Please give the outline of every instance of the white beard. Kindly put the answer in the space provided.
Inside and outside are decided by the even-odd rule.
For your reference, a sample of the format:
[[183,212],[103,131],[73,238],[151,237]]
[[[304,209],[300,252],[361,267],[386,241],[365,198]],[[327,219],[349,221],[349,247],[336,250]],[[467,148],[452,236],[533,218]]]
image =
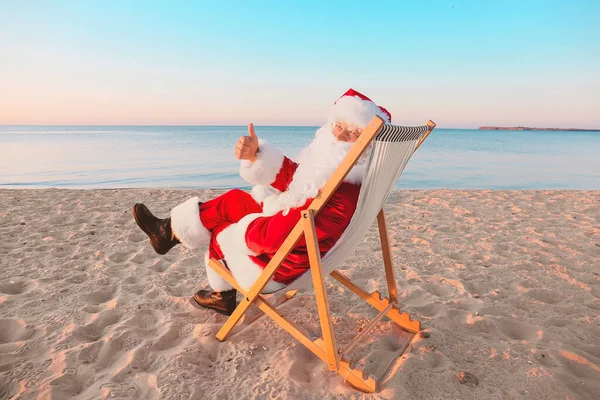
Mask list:
[[[273,215],[282,210],[285,216],[291,208],[303,206],[307,199],[316,197],[350,150],[354,143],[338,141],[332,132],[332,124],[326,124],[317,131],[315,138],[310,145],[303,149],[297,157],[295,161],[299,164],[288,187],[287,191],[266,197],[263,202],[263,215]],[[347,175],[344,181],[356,184],[362,183],[371,151],[367,150]]]

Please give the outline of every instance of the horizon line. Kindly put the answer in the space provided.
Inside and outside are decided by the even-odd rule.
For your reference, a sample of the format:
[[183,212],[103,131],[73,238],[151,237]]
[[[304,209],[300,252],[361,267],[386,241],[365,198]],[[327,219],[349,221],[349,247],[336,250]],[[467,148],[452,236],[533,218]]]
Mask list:
[[[245,127],[248,125],[226,124],[139,124],[0,124],[0,127],[39,127],[43,126],[54,127],[139,127]],[[450,130],[454,129],[475,130],[511,130],[511,128],[527,128],[527,130],[540,130],[569,131],[594,131],[599,132],[600,128],[583,128],[573,127],[565,128],[541,127],[514,125],[501,126],[489,125],[480,125],[482,126],[467,128],[468,127],[450,128],[436,126],[436,129],[446,129]],[[295,127],[318,128],[324,125],[271,125],[253,124],[257,127]],[[486,127],[492,127],[497,129],[480,129]],[[404,126],[421,126],[409,124]],[[514,129],[517,130],[524,130],[522,129]]]
[[[230,124],[0,124],[0,127],[15,126],[31,127],[36,126],[54,126],[58,127],[62,126],[85,127],[92,127],[96,126],[101,127],[202,127],[206,126],[213,127],[211,126],[220,127],[245,127],[248,125]],[[324,125],[303,125],[299,124],[293,125],[284,125],[252,124],[256,127],[297,127],[318,128]],[[477,128],[445,128],[437,126],[436,129],[479,129]],[[405,126],[420,126],[411,124]]]

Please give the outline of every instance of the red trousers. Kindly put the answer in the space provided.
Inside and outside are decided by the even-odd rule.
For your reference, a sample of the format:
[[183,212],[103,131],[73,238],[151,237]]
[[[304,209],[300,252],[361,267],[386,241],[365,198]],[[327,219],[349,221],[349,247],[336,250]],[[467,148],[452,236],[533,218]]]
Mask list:
[[209,256],[219,260],[224,258],[223,254],[217,242],[217,235],[231,224],[239,222],[242,218],[249,214],[262,212],[262,206],[255,201],[250,194],[238,189],[233,189],[219,196],[200,205],[200,219],[204,227],[212,233],[209,248]]

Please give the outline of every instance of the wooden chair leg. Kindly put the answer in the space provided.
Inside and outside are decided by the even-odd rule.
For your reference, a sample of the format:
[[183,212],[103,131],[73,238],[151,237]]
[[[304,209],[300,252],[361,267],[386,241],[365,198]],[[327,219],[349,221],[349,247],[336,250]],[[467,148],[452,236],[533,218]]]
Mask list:
[[365,372],[359,369],[355,369],[350,359],[343,357],[340,361],[340,370],[337,372],[344,377],[345,381],[357,389],[363,392],[368,393],[375,393],[378,389],[378,385],[376,380],[372,376],[368,376]]
[[302,221],[299,221],[285,241],[266,267],[250,290],[247,293],[231,315],[216,335],[216,339],[223,342],[237,323],[264,288],[282,262],[287,256],[302,235],[304,228]]
[[329,369],[335,371],[339,370],[339,366],[335,336],[332,324],[322,268],[321,267],[321,260],[314,222],[314,213],[311,209],[303,212],[303,216],[305,227],[305,236],[316,300],[320,320],[323,339],[327,356]]
[[[309,350],[324,362],[328,363],[328,355],[325,349],[324,340],[320,338],[313,341],[294,323],[288,319],[273,305],[264,299],[262,295],[258,295],[254,303],[259,307],[259,309],[263,312],[283,329],[291,335]],[[377,389],[377,381],[371,376],[367,376],[363,370],[355,367],[349,357],[345,356],[338,361],[340,367],[337,371],[344,379],[348,383],[360,390],[367,393],[374,393]],[[247,294],[237,283],[229,271],[220,263],[217,260],[211,259],[208,264],[222,277],[239,291],[242,295],[246,296]],[[290,291],[291,296],[297,291]]]
[[[255,300],[264,286],[260,287],[261,283],[257,281],[252,288],[244,298],[237,306],[235,310],[223,325],[216,335],[217,340],[224,341],[241,318],[246,312],[250,306]],[[268,276],[267,282],[275,272],[275,268],[271,271],[265,269],[260,277]]]
[[377,217],[380,239],[382,250],[384,263],[389,296],[390,302],[398,303],[397,286],[394,273],[389,241],[385,219],[384,211],[381,209]]
[[[382,298],[380,293],[376,291],[371,293],[367,293],[357,286],[346,277],[336,270],[329,275],[334,278],[360,297],[371,306],[381,312],[383,310],[390,304],[390,300],[386,298]],[[409,314],[399,311],[395,306],[384,315],[387,317],[399,326],[411,333],[418,333],[421,329],[419,321],[411,318]]]

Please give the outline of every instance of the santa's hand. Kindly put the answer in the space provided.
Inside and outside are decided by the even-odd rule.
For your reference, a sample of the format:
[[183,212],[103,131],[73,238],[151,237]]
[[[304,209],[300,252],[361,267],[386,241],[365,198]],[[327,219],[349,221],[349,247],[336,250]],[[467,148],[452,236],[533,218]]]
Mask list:
[[235,148],[235,154],[238,159],[243,160],[248,160],[252,162],[256,161],[259,145],[258,138],[255,132],[254,127],[251,122],[248,126],[248,130],[249,136],[241,136],[238,141]]

